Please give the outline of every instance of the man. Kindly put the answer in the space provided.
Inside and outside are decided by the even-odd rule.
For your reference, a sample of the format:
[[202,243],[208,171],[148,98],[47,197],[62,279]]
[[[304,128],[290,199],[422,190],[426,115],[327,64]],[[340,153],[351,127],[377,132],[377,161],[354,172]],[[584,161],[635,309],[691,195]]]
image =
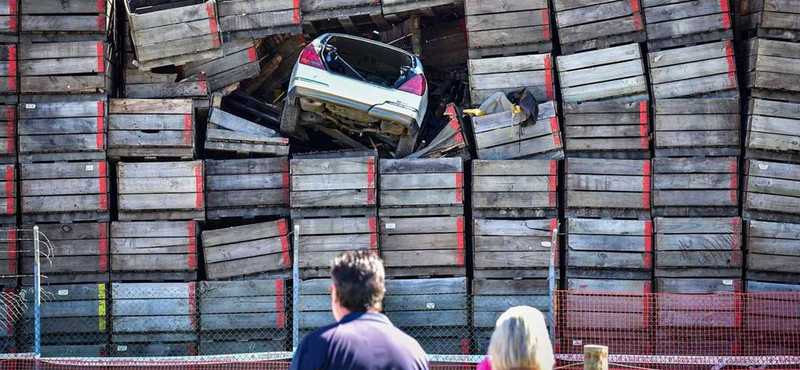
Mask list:
[[385,276],[382,260],[369,251],[350,251],[334,259],[331,268],[332,284],[330,288],[333,315],[337,323],[317,329],[306,336],[300,344],[294,356],[291,366],[292,370],[360,369],[367,370],[428,370],[427,355],[415,340],[394,326],[386,316],[380,313],[385,290],[384,280]]

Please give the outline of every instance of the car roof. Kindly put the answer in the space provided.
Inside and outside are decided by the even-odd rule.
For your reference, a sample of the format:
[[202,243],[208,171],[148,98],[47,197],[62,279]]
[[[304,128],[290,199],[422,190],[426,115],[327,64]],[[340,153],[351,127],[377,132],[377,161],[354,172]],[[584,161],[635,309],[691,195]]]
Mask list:
[[404,54],[416,60],[418,60],[417,56],[407,51],[393,46],[382,42],[376,41],[361,37],[347,34],[337,33],[327,33],[319,37],[320,40],[326,40],[331,37],[340,37],[352,39],[377,45],[385,47]]

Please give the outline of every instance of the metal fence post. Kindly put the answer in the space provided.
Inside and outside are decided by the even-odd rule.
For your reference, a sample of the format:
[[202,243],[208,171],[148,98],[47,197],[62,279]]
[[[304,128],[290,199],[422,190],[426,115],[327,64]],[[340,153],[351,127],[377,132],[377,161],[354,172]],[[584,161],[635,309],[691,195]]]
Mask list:
[[292,296],[293,302],[292,311],[292,324],[293,352],[296,351],[300,341],[299,334],[299,285],[300,287],[298,256],[299,258],[299,250],[300,246],[299,243],[300,225],[294,225],[293,234],[293,264],[292,279],[293,283]]
[[34,352],[36,359],[36,368],[39,369],[39,362],[38,360],[41,354],[41,327],[40,306],[41,300],[40,283],[41,285],[40,276],[40,245],[39,230],[38,226],[33,226],[34,252]]
[[555,300],[556,281],[557,281],[555,265],[555,253],[559,253],[558,248],[558,228],[554,228],[552,231],[551,240],[551,248],[548,278],[550,301],[551,306],[548,315],[550,326],[550,337],[552,345],[555,345],[555,332],[556,328],[555,323],[555,311],[557,307]]

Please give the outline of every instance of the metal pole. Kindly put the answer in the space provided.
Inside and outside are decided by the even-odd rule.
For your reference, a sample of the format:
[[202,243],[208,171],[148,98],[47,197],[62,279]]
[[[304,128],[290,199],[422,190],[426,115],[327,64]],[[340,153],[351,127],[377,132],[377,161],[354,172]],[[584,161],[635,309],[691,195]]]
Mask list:
[[34,252],[34,352],[37,360],[36,363],[37,370],[39,366],[38,359],[41,353],[41,348],[40,305],[41,301],[40,288],[40,245],[39,230],[38,226],[33,226]]
[[556,253],[559,253],[558,248],[558,228],[554,228],[552,231],[551,240],[551,248],[549,269],[548,278],[550,302],[550,309],[548,312],[548,316],[550,327],[550,337],[552,345],[555,345],[555,333],[556,329],[555,322],[555,312],[557,308],[555,300],[555,295],[557,276],[556,277],[555,258]]
[[293,284],[292,295],[293,303],[292,310],[293,312],[292,317],[293,351],[296,351],[300,341],[299,334],[299,289],[300,285],[299,266],[298,261],[300,245],[299,243],[300,225],[294,225],[293,234],[293,261],[292,280]]

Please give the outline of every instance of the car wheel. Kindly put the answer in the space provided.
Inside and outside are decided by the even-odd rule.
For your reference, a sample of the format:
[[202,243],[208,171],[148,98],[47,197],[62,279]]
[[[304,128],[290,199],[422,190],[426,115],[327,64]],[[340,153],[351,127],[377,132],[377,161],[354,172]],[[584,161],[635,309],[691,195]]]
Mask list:
[[282,134],[287,135],[295,135],[297,131],[297,126],[299,119],[301,113],[297,103],[289,99],[285,99],[284,105],[281,116],[280,125],[280,130]]
[[417,136],[411,132],[407,130],[405,134],[401,136],[395,151],[395,158],[403,158],[407,156],[412,153],[415,147]]

